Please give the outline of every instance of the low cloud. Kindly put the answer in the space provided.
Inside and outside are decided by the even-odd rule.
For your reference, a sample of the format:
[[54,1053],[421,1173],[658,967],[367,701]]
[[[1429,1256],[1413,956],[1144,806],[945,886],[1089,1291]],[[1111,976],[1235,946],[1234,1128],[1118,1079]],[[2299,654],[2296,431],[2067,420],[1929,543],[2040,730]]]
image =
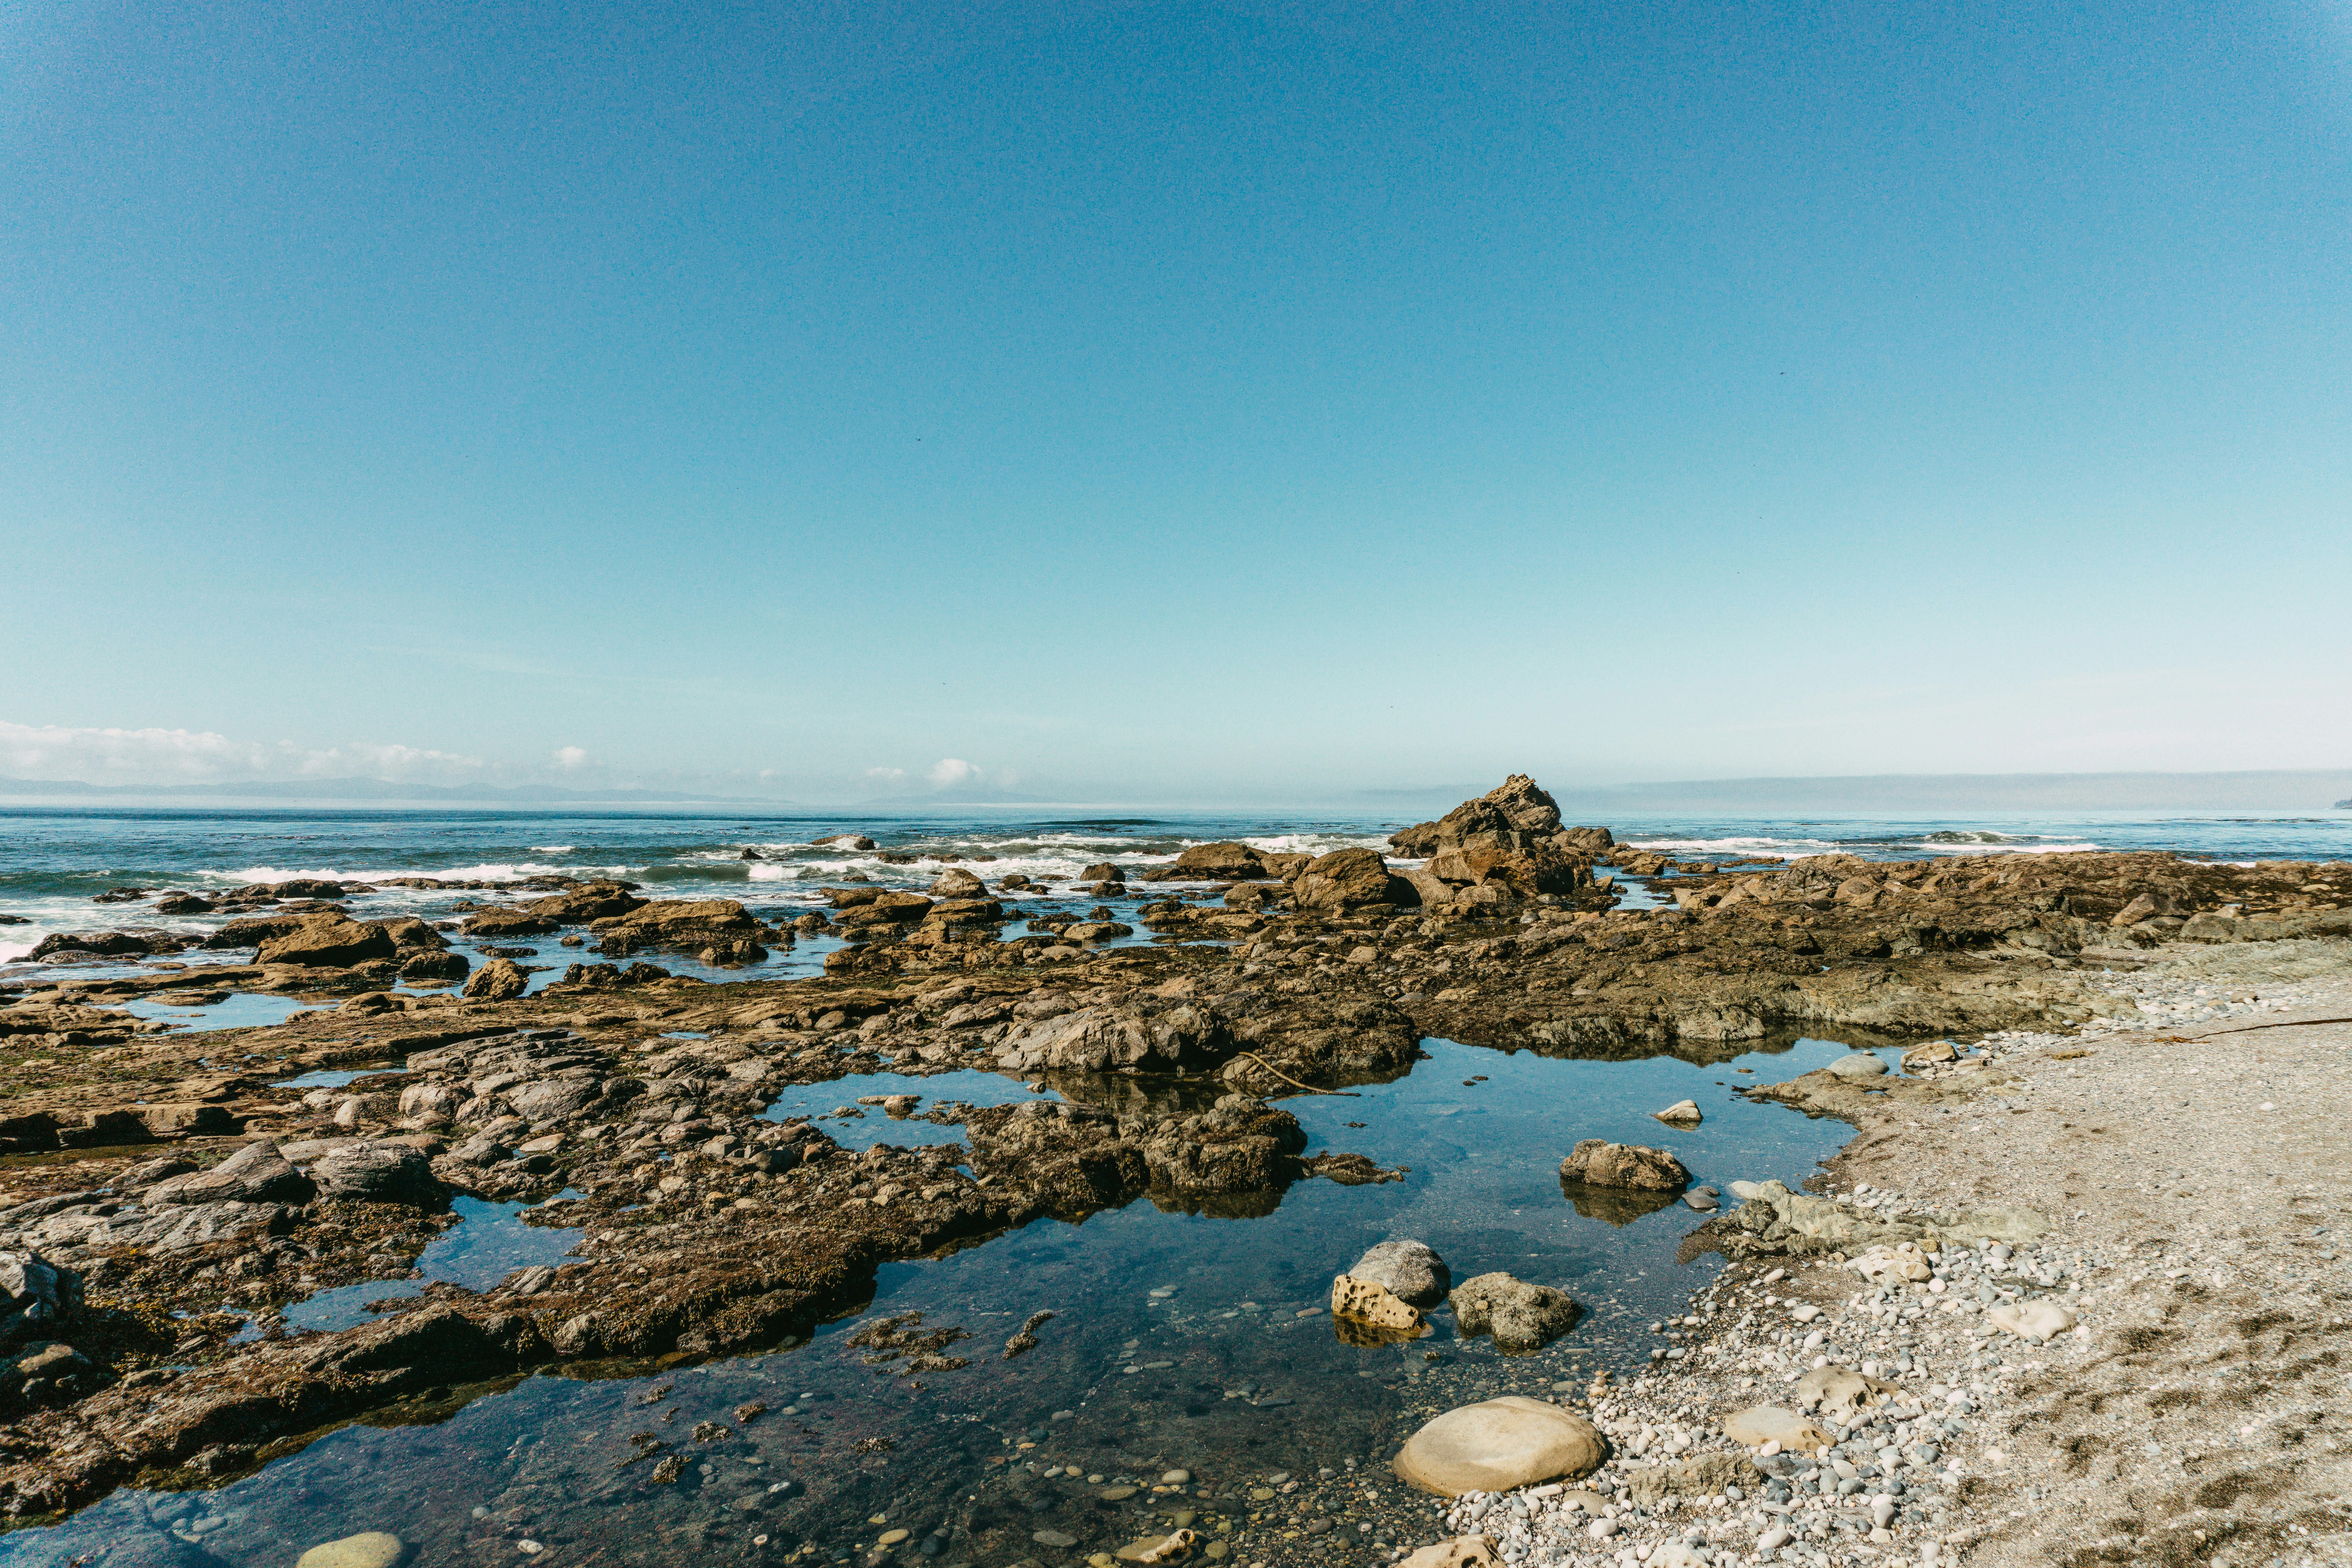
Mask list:
[[943,758],[930,765],[925,775],[933,785],[944,789],[960,787],[978,783],[982,778],[982,770],[970,762],[956,758]]
[[482,773],[487,765],[481,758],[399,744],[352,743],[325,748],[236,741],[215,732],[157,728],[34,726],[0,721],[0,775],[45,780],[72,780],[102,784],[175,784],[250,780],[369,776],[405,782],[463,782]]
[[895,767],[877,766],[866,770],[866,774],[867,778],[885,783],[894,783],[906,777],[906,770]]
[[558,767],[567,770],[577,770],[589,764],[591,760],[588,752],[578,746],[567,746],[557,749],[552,754],[553,760]]

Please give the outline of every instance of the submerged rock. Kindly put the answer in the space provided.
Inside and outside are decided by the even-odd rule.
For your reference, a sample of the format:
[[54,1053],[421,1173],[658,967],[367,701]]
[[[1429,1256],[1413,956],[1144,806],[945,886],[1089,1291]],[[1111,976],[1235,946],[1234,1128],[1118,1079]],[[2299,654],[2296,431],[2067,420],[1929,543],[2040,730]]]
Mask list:
[[1557,1406],[1525,1396],[1508,1395],[1445,1412],[1423,1426],[1402,1446],[1391,1465],[1396,1475],[1410,1485],[1450,1498],[1469,1491],[1498,1492],[1563,1477],[1578,1478],[1598,1468],[1606,1457],[1606,1446],[1597,1427]]
[[301,1555],[295,1568],[394,1568],[406,1554],[405,1543],[396,1535],[373,1531],[311,1547]]
[[1459,1331],[1466,1336],[1490,1332],[1497,1348],[1508,1353],[1528,1353],[1570,1331],[1583,1314],[1580,1306],[1564,1292],[1549,1287],[1523,1282],[1507,1273],[1497,1272],[1475,1277],[1454,1288],[1451,1297]]

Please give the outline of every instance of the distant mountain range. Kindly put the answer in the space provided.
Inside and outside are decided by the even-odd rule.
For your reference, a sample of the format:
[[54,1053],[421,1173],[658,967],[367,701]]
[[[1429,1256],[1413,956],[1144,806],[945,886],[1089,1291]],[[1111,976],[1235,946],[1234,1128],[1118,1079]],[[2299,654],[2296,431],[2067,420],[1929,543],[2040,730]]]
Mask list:
[[433,785],[353,777],[301,781],[259,781],[175,785],[100,785],[80,781],[0,779],[0,796],[180,798],[434,802],[476,802],[488,804],[610,803],[701,804],[771,807],[790,804],[777,801],[633,789],[578,790],[543,784],[500,786],[486,784]]

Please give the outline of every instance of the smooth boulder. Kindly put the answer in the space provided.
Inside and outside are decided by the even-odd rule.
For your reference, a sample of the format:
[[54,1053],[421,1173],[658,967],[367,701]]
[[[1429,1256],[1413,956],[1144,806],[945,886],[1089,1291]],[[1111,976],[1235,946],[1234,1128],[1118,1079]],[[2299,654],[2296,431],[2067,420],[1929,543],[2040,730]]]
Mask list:
[[982,879],[971,872],[961,868],[950,867],[940,873],[930,885],[929,892],[935,899],[956,900],[976,900],[987,897],[987,889]]
[[1886,1075],[1889,1068],[1882,1058],[1866,1052],[1855,1052],[1843,1057],[1830,1064],[1827,1070],[1842,1078],[1864,1079]]
[[1450,1498],[1470,1491],[1500,1492],[1563,1477],[1578,1478],[1600,1467],[1606,1456],[1606,1445],[1597,1427],[1555,1405],[1525,1396],[1507,1395],[1448,1411],[1423,1426],[1402,1447],[1391,1463],[1395,1474],[1409,1485]]
[[1582,1308],[1566,1293],[1554,1288],[1521,1281],[1507,1273],[1496,1272],[1475,1277],[1454,1288],[1451,1296],[1459,1331],[1466,1336],[1490,1332],[1497,1348],[1510,1354],[1533,1352],[1571,1330],[1582,1315]]
[[1654,1114],[1654,1119],[1669,1124],[1682,1126],[1698,1126],[1703,1121],[1702,1113],[1694,1100],[1686,1099]]
[[297,1562],[296,1568],[393,1568],[405,1557],[406,1544],[396,1535],[380,1531],[370,1531],[327,1542],[307,1550]]
[[1452,1287],[1452,1273],[1443,1258],[1426,1244],[1414,1239],[1398,1239],[1380,1243],[1364,1252],[1347,1270],[1347,1275],[1381,1286],[1408,1305],[1425,1310],[1434,1308],[1445,1300]]
[[1561,1178],[1597,1186],[1678,1193],[1690,1183],[1691,1173],[1670,1152],[1643,1146],[1612,1143],[1597,1138],[1580,1141],[1560,1164]]

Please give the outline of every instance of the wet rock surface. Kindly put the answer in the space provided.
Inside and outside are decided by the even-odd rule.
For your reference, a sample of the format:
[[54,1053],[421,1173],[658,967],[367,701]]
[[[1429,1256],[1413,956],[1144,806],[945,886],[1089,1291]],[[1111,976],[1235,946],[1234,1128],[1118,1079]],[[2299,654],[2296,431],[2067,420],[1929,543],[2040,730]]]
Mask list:
[[[2336,947],[2346,921],[2296,901],[2309,868],[2213,867],[2133,854],[1827,864],[1677,879],[1675,911],[1619,913],[1595,867],[1625,857],[1606,833],[1572,830],[1517,780],[1410,838],[1428,865],[1398,868],[1367,850],[1330,864],[1219,845],[1188,871],[1253,893],[1178,898],[1145,919],[1154,946],[1090,949],[1078,926],[1001,942],[1002,911],[959,882],[927,899],[845,888],[832,926],[858,934],[815,979],[705,985],[646,963],[578,963],[539,994],[391,994],[392,979],[444,951],[434,932],[281,905],[235,933],[255,963],[21,984],[0,994],[0,1038],[22,1069],[0,1122],[5,1152],[29,1158],[0,1175],[0,1247],[82,1288],[13,1365],[41,1395],[0,1412],[0,1501],[22,1517],[77,1507],[134,1478],[228,1478],[292,1450],[333,1424],[556,1365],[633,1367],[758,1351],[858,1306],[890,1260],[935,1256],[1047,1217],[1073,1220],[1137,1200],[1204,1215],[1264,1213],[1313,1168],[1297,1121],[1266,1098],[1381,1081],[1409,1069],[1424,1034],[1566,1056],[1722,1060],[1773,1027],[1800,1024],[1993,1041],[1886,1073],[1811,1072],[1749,1097],[1891,1131],[1891,1119],[1956,1116],[2021,1090],[2016,1061],[2030,1029],[2181,1026],[2208,1005],[2160,978],[2114,978],[2189,953]],[[1866,1206],[1758,1182],[1701,1230],[1759,1301],[1767,1267],[1830,1270],[1880,1305],[1946,1298],[1898,1259],[2008,1247],[2050,1269],[2060,1221],[1998,1194]],[[396,1276],[448,1228],[454,1197],[546,1203],[545,1219],[583,1233],[573,1256],[476,1291],[435,1284],[371,1322],[320,1334],[285,1334],[277,1314],[319,1291]],[[914,1077],[974,1068],[1036,1076],[1062,1098],[924,1112],[962,1131],[964,1144],[848,1149],[816,1125],[762,1114],[782,1089],[883,1068]],[[792,939],[727,900],[646,900],[621,885],[569,885],[508,910],[517,935],[587,934],[608,957],[660,950],[738,955]],[[201,986],[299,995],[316,1008],[270,1029],[167,1035],[120,1006]],[[1614,1459],[1702,1460],[1709,1421],[1663,1428],[1650,1395]],[[1882,1420],[1926,1393],[1906,1374],[1837,1415]],[[1955,1439],[1925,1412],[1886,1425],[1905,1458]],[[1978,1263],[1979,1316],[2028,1308]],[[324,1069],[362,1075],[320,1090],[272,1087],[278,1078]],[[2021,1348],[2066,1347],[2093,1316],[2039,1338],[1995,1328]],[[1630,1516],[1632,1472],[1606,1520],[1573,1505],[1578,1529]],[[1607,1390],[1593,1412],[1622,1426],[1631,1397]],[[1743,1483],[1681,1468],[1674,1489]],[[1894,1529],[1936,1513],[1898,1497]],[[176,950],[133,931],[120,954]],[[1789,1359],[1820,1329],[1790,1321]],[[1405,1549],[1403,1526],[1380,1522],[1376,1538]]]

